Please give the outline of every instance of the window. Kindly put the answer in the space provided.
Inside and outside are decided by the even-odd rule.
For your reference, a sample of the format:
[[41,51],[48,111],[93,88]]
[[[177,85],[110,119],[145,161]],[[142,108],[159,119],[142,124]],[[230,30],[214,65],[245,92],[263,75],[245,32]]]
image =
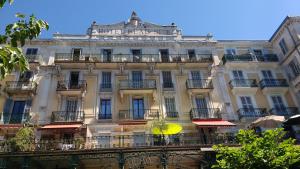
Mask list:
[[202,118],[208,118],[208,112],[206,99],[203,97],[197,97],[195,98],[196,108],[197,116],[201,117]]
[[102,54],[103,52],[103,62],[111,62],[112,49],[111,51],[111,49],[103,49]]
[[79,61],[81,54],[81,49],[79,48],[74,48],[72,52],[73,60],[75,61]]
[[11,124],[17,124],[23,122],[29,118],[29,114],[32,102],[32,100],[15,100],[15,101],[9,98],[8,98],[5,103],[3,111],[3,120],[4,124],[10,123]]
[[234,79],[238,79],[239,80],[244,79],[243,72],[240,70],[233,70],[232,73],[233,73],[233,77]]
[[293,73],[294,76],[296,77],[300,75],[300,66],[299,62],[295,59],[293,60],[289,63],[289,67]]
[[131,87],[136,88],[141,88],[143,83],[143,78],[142,71],[132,71],[132,84],[133,86]]
[[137,99],[133,99],[133,104],[132,102],[133,106],[132,106],[133,108],[133,119],[144,119],[144,100],[141,98],[135,98]]
[[264,79],[273,79],[273,76],[271,71],[269,70],[262,70],[262,74]]
[[77,71],[73,71],[75,72],[70,72],[70,82],[69,86],[70,84],[69,88],[72,89],[77,89],[79,86],[79,72]]
[[169,97],[165,98],[165,101],[166,113],[168,117],[178,117],[178,114],[176,110],[175,102],[175,98],[174,97],[168,98]]
[[33,76],[33,72],[31,71],[26,71],[22,73],[21,73],[19,77],[19,81],[22,82],[29,82],[30,80]]
[[200,71],[191,71],[191,75],[193,87],[196,88],[204,86],[202,84],[201,74]]
[[241,104],[242,104],[242,108],[246,110],[247,111],[255,109],[254,108],[252,101],[250,96],[240,96]]
[[37,55],[38,49],[36,48],[27,48],[26,53],[26,55]]
[[260,49],[253,49],[253,54],[257,56],[262,56],[263,54],[262,50]]
[[102,72],[102,77],[101,90],[110,90],[112,86],[111,81],[111,72]]
[[171,73],[170,71],[164,71],[162,72],[163,84],[163,88],[173,88],[172,78]]
[[66,111],[69,112],[76,112],[77,108],[77,99],[73,99],[69,98],[66,100]]
[[225,52],[226,52],[226,54],[232,55],[236,55],[236,50],[232,48],[227,48]]
[[161,61],[164,62],[170,62],[169,57],[169,53],[168,49],[161,49],[160,48],[159,53],[161,57]]
[[285,105],[281,96],[277,95],[273,96],[271,96],[271,99],[273,103],[275,109],[280,109],[278,110],[285,109]]
[[110,119],[112,118],[111,111],[111,100],[109,99],[101,99],[100,103],[100,107],[98,119]]
[[133,58],[133,62],[142,62],[142,53],[140,49],[133,49],[135,50],[131,50]]
[[195,50],[191,49],[189,50],[188,51],[188,56],[190,61],[196,61],[196,57]]
[[288,49],[286,43],[284,39],[282,39],[279,43],[279,45],[283,54],[285,55],[288,51]]

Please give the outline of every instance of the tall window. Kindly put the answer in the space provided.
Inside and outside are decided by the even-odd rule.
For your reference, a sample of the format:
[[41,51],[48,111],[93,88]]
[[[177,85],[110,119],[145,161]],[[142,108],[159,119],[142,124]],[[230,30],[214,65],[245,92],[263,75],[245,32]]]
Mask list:
[[238,86],[246,86],[247,84],[247,83],[244,77],[243,71],[239,70],[233,70],[232,72],[235,85]]
[[300,65],[298,61],[296,60],[298,59],[294,59],[289,63],[289,67],[293,73],[293,74],[295,77],[300,75]]
[[111,90],[112,85],[111,82],[111,72],[102,72],[102,79],[101,86],[101,90]]
[[132,71],[132,84],[133,86],[131,87],[136,88],[140,88],[142,87],[143,79],[142,71]]
[[168,117],[177,117],[178,115],[177,110],[176,112],[175,99],[174,97],[166,97],[165,100],[166,113]]
[[194,88],[200,87],[204,86],[202,84],[201,74],[200,71],[191,71],[191,73],[192,83]]
[[133,138],[135,147],[136,146],[141,146],[145,145],[146,141],[145,137],[145,133],[141,132],[142,133],[134,133]]
[[81,54],[81,49],[79,48],[74,48],[72,51],[72,56],[74,61],[79,61]]
[[28,120],[30,110],[32,101],[30,100],[17,100],[13,101],[12,99],[8,98],[5,103],[3,111],[3,120],[6,125],[8,123],[13,124],[17,124],[23,122],[24,120]]
[[98,119],[110,119],[112,118],[111,109],[111,100],[109,99],[101,99],[100,104],[99,116]]
[[97,148],[109,148],[110,146],[110,138],[111,138],[109,134],[105,135],[97,136],[96,138],[98,143]]
[[75,89],[79,87],[79,72],[77,71],[72,71],[74,72],[70,72],[70,79],[69,86],[71,89]]
[[26,55],[37,55],[38,49],[36,48],[27,48],[26,53]]
[[285,109],[285,105],[281,96],[277,95],[273,95],[275,96],[271,96],[271,99],[273,103],[275,109],[277,109],[282,110],[280,109]]
[[164,71],[162,72],[163,82],[163,88],[173,88],[172,78],[171,73],[170,71]]
[[112,49],[111,51],[111,49],[103,49],[102,54],[103,52],[103,62],[111,62]]
[[286,43],[284,39],[282,39],[279,43],[279,45],[283,54],[285,55],[288,51],[288,49]]
[[133,62],[141,62],[142,60],[142,53],[140,49],[135,49],[131,50],[133,58]]
[[29,82],[33,75],[33,72],[31,71],[26,71],[22,73],[21,73],[19,77],[19,81],[22,82]]
[[195,50],[191,49],[189,49],[188,52],[188,56],[190,61],[196,61],[196,57]]
[[254,109],[254,107],[250,96],[240,96],[241,104],[242,104],[242,108],[246,110],[244,111],[250,111]]
[[132,103],[133,105],[132,104],[133,112],[133,119],[144,119],[144,100],[141,98],[135,98],[137,99],[133,99]]
[[169,57],[169,53],[168,49],[160,49],[159,52],[161,59],[162,62],[170,62]]

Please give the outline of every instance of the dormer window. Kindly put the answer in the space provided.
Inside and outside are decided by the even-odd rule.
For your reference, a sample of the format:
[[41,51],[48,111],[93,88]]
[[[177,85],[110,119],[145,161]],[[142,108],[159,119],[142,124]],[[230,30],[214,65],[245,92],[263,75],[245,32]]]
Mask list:
[[236,55],[236,50],[233,48],[228,48],[225,50],[226,54],[231,55]]
[[26,55],[37,55],[38,49],[36,48],[27,48],[26,53]]
[[79,48],[74,48],[72,52],[73,61],[79,61],[81,54],[81,49]]

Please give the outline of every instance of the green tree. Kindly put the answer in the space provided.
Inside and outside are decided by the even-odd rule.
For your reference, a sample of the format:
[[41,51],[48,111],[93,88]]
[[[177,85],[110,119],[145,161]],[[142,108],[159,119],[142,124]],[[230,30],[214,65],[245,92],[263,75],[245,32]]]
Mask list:
[[217,153],[216,157],[218,162],[211,168],[220,169],[288,169],[298,165],[300,166],[300,150],[298,146],[295,146],[295,140],[291,139],[284,139],[285,132],[281,129],[277,129],[273,130],[268,130],[264,132],[259,136],[252,130],[240,130],[237,136],[238,141],[241,147],[229,147],[221,145],[217,145],[213,147]]
[[[42,20],[36,19],[35,15],[31,15],[27,20],[25,15],[18,13],[16,15],[18,21],[12,24],[7,25],[5,29],[5,33],[2,35],[0,35],[0,80],[4,78],[7,74],[11,73],[14,69],[18,70],[22,72],[29,69],[28,63],[22,51],[21,47],[25,45],[25,40],[31,40],[38,37],[43,29],[49,30],[48,23]],[[3,7],[7,0],[0,0],[0,9]],[[9,0],[9,4],[13,4],[13,0]]]
[[10,143],[16,151],[30,151],[34,150],[34,146],[35,132],[33,127],[23,126],[25,127],[20,128],[14,137],[9,140]]

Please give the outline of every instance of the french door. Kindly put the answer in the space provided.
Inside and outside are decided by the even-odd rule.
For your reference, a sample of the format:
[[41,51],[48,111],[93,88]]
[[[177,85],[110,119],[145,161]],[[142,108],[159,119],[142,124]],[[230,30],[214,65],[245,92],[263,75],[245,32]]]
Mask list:
[[133,108],[133,119],[144,119],[144,100],[141,98],[137,99],[133,99],[133,104],[132,102],[133,106],[132,106]]
[[193,87],[196,88],[203,87],[201,79],[201,75],[200,71],[191,71],[191,75]]
[[13,124],[17,124],[22,122],[24,112],[25,104],[27,102],[23,101],[14,101],[14,104],[10,119],[9,123]]
[[141,88],[143,84],[142,85],[143,81],[142,71],[132,71],[132,82],[133,88]]

